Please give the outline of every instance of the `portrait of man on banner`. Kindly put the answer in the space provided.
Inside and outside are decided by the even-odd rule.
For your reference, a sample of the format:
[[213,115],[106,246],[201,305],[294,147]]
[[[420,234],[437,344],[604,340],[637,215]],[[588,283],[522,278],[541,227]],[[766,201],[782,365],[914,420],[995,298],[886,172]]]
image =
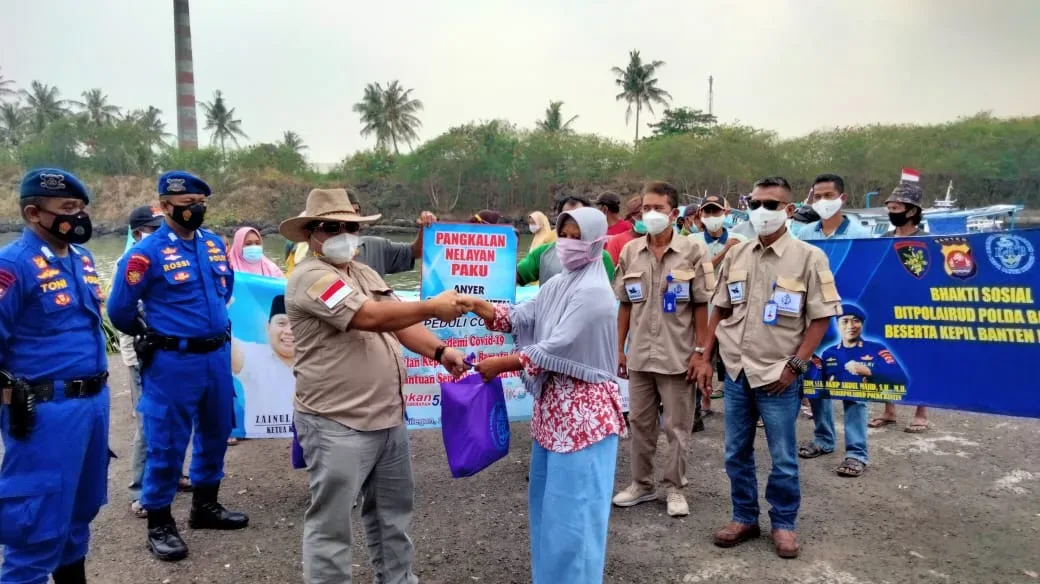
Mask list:
[[284,295],[279,294],[272,299],[265,329],[267,342],[249,342],[232,337],[232,373],[242,385],[244,418],[237,426],[244,428],[246,437],[291,437],[290,425],[293,407],[292,403],[295,380],[293,372],[294,339],[286,312]]

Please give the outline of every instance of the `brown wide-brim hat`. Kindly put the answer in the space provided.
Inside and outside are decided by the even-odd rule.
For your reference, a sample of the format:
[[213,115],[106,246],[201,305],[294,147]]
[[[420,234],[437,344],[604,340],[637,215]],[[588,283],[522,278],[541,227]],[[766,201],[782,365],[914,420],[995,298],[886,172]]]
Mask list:
[[371,215],[359,215],[354,212],[352,203],[346,189],[314,189],[309,193],[304,211],[300,216],[283,221],[279,226],[279,233],[291,242],[303,242],[309,240],[309,234],[305,227],[314,222],[333,222],[370,223],[377,221],[381,218],[381,214]]

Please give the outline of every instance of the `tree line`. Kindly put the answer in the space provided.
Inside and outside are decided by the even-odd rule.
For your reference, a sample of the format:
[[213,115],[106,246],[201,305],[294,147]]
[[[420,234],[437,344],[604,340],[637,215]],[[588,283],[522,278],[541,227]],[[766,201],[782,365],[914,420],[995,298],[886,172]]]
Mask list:
[[[158,109],[127,110],[110,103],[101,89],[82,91],[81,100],[64,100],[57,88],[35,81],[20,91],[0,74],[0,165],[23,168],[52,164],[90,175],[153,175],[163,169],[186,168],[207,177],[218,188],[244,184],[258,177],[288,179],[298,184],[359,186],[373,206],[393,216],[407,216],[421,208],[460,215],[484,207],[510,212],[549,208],[560,194],[608,189],[631,193],[646,178],[669,180],[693,198],[707,192],[734,196],[748,192],[756,177],[784,174],[798,189],[808,189],[813,176],[824,171],[844,175],[853,205],[861,205],[866,191],[888,191],[896,184],[901,166],[918,168],[929,200],[941,197],[949,180],[954,180],[956,198],[967,206],[1011,201],[1040,206],[1040,116],[1003,119],[984,113],[935,125],[872,125],[836,128],[786,140],[770,130],[735,124],[719,124],[713,116],[691,107],[672,107],[656,76],[665,63],[645,60],[634,50],[626,67],[612,68],[627,115],[637,118],[635,143],[626,143],[573,129],[577,115],[565,115],[562,101],[553,101],[529,130],[506,120],[482,120],[459,125],[425,141],[420,140],[422,102],[398,81],[369,84],[353,109],[362,123],[362,135],[375,137],[376,147],[350,155],[329,172],[315,172],[306,164],[303,140],[295,132],[286,131],[281,142],[240,146],[239,141],[248,139],[243,123],[220,91],[201,107],[211,146],[190,152],[176,149]],[[665,106],[650,126],[652,135],[638,138],[639,120],[644,110],[655,115],[654,105]]]

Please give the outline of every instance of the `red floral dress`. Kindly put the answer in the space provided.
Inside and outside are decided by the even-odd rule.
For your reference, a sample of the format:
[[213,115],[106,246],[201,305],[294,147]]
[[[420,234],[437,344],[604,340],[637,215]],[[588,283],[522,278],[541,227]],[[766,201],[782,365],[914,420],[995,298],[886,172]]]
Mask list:
[[[625,436],[627,430],[622,411],[619,386],[613,382],[591,383],[561,374],[550,372],[539,396],[535,398],[531,426],[532,437],[544,448],[555,453],[568,453],[577,451],[592,445],[611,435]],[[488,328],[497,332],[509,332],[513,329],[509,317],[509,306],[500,304],[495,306],[495,318]],[[533,363],[524,352],[520,350],[519,355],[526,374],[532,376],[541,374],[544,370]]]

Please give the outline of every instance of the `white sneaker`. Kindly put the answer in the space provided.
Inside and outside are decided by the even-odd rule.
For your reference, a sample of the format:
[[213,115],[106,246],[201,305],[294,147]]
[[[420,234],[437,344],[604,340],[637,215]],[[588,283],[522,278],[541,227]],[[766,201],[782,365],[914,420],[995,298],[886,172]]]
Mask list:
[[638,484],[634,483],[613,497],[613,505],[620,507],[631,507],[642,503],[654,501],[658,499],[658,495],[653,489],[649,489]]
[[673,488],[669,488],[667,495],[667,512],[670,517],[681,517],[689,515],[689,508],[685,497],[677,490]]

